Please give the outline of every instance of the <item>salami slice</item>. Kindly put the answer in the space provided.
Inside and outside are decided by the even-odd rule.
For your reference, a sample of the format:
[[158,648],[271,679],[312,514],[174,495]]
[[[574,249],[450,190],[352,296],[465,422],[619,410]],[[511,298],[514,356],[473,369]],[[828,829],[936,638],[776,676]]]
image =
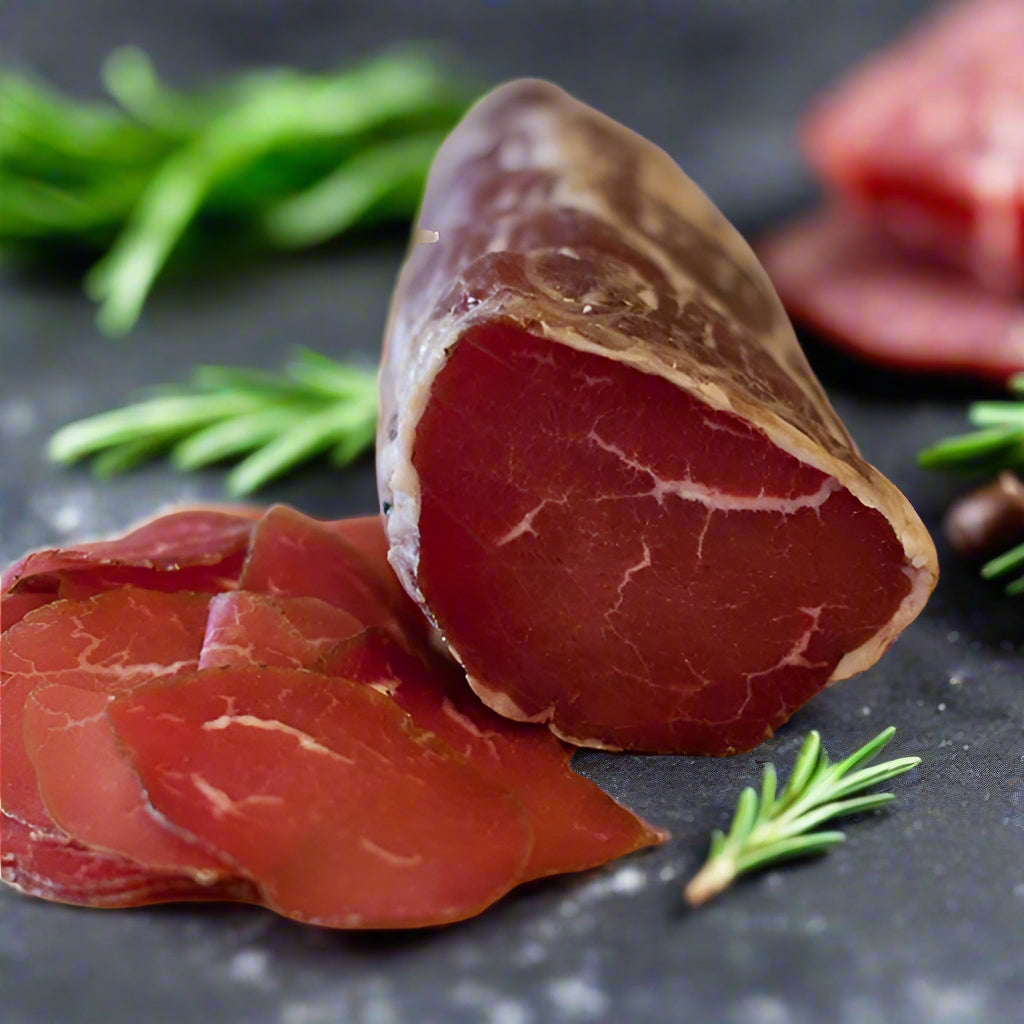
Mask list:
[[920,610],[937,578],[934,545],[899,491],[862,459],[813,376],[765,274],[746,244],[665,153],[547,83],[519,81],[500,88],[477,105],[443,145],[432,170],[417,227],[438,240],[413,246],[396,288],[386,337],[377,471],[394,566],[405,588],[431,616],[484,702],[508,718],[540,722],[582,746],[724,754],[753,747],[828,682],[870,667]]

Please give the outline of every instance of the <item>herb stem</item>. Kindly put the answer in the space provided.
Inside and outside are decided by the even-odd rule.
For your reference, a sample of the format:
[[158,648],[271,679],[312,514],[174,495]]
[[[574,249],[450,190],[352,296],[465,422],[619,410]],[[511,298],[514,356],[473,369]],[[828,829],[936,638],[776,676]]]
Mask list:
[[831,765],[817,732],[812,731],[805,739],[783,792],[776,797],[777,778],[774,764],[764,765],[760,796],[752,787],[745,788],[738,799],[729,833],[713,832],[707,862],[686,886],[684,896],[691,905],[700,905],[727,888],[740,875],[783,860],[822,853],[845,840],[842,831],[812,831],[828,820],[871,810],[888,804],[895,798],[889,793],[853,795],[907,771],[921,763],[919,757],[904,757],[853,772],[853,768],[874,758],[896,733],[891,726],[844,760]]

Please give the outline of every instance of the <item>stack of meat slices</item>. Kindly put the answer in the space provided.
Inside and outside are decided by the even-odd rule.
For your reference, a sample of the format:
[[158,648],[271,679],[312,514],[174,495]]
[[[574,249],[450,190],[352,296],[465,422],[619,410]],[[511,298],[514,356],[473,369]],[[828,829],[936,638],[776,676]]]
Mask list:
[[386,562],[386,540],[376,518],[319,523],[283,506],[264,512],[196,508],[163,515],[119,539],[30,554],[2,576],[2,864],[4,880],[28,894],[79,905],[120,907],[175,900],[214,899],[258,903],[293,919],[344,928],[416,927],[456,921],[479,912],[521,881],[591,867],[665,838],[569,768],[571,749],[542,726],[510,722],[485,709],[470,693],[460,669],[431,650],[423,618],[405,595]]
[[790,313],[856,354],[902,368],[967,373],[999,380],[1024,368],[1024,5],[1019,0],[968,0],[940,11],[889,49],[869,61],[813,107],[802,129],[806,157],[838,197],[833,206],[779,232],[760,248],[762,260]]

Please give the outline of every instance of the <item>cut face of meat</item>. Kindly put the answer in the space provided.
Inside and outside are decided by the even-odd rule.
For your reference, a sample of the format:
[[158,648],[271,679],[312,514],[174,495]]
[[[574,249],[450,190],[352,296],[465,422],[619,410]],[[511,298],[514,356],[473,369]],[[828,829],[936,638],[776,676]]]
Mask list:
[[810,160],[830,185],[857,199],[878,226],[904,245],[966,268],[988,290],[1006,294],[1024,289],[1024,96],[1024,5],[1018,0],[968,0],[938,11],[903,39],[856,70],[814,107],[803,128],[803,143]]
[[534,836],[530,857],[524,867],[521,881],[589,868],[664,839],[666,834],[653,828],[610,799],[600,788],[570,769],[571,750],[543,727],[509,721],[480,704],[468,689],[463,674],[449,662],[436,656],[425,661],[410,654],[384,633],[370,629],[341,643],[320,662],[321,671],[378,687],[390,695],[418,726],[432,732],[471,763],[484,778],[512,791],[522,804]]
[[313,923],[350,928],[412,927],[458,920],[479,912],[519,881],[532,838],[521,805],[507,792],[484,780],[463,760],[429,734],[417,729],[391,699],[359,683],[299,671],[231,668],[205,671],[170,683],[144,687],[115,699],[107,711],[155,809],[226,855],[260,885],[264,902],[280,914]]
[[904,496],[863,460],[813,377],[768,278],[747,245],[665,153],[547,83],[522,81],[503,86],[477,104],[440,150],[430,176],[417,228],[440,232],[436,244],[413,246],[393,296],[382,375],[377,475],[395,569],[404,587],[435,622],[482,700],[504,716],[542,722],[578,745],[721,754],[752,748],[827,683],[871,666],[922,607],[937,578],[934,545]]
[[858,502],[833,478],[791,457],[737,416],[712,410],[658,377],[503,326],[474,327],[461,338],[435,382],[417,433],[413,461],[421,486],[419,581],[425,600],[481,697],[511,718],[550,722],[560,734],[618,748],[688,749],[723,754],[755,745],[819,689],[848,650],[861,644],[895,613],[912,588],[900,544],[883,516]]
[[975,282],[951,270],[907,257],[850,211],[831,207],[782,229],[763,241],[758,251],[792,315],[853,354],[898,368],[975,375],[1003,383],[1010,374],[1024,369],[1024,300],[991,294]]

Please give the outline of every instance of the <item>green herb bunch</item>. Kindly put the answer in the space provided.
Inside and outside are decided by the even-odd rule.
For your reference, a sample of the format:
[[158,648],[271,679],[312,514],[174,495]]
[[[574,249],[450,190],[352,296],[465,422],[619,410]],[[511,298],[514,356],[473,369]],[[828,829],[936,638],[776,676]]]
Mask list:
[[[925,468],[950,472],[965,477],[992,477],[1005,470],[1024,471],[1024,372],[1009,378],[1008,388],[1016,397],[1008,401],[982,401],[971,404],[968,409],[968,421],[978,429],[961,435],[952,436],[922,450],[918,456],[918,464]],[[981,571],[986,578],[995,578],[1024,570],[1024,542],[983,564]],[[1007,584],[1006,591],[1011,595],[1024,593],[1024,574]]]
[[145,53],[130,47],[114,52],[103,65],[102,80],[115,103],[87,103],[65,97],[27,75],[0,71],[0,249],[52,259],[54,246],[105,253],[86,276],[86,290],[99,303],[98,324],[109,335],[123,334],[135,324],[149,290],[173,251],[193,251],[188,244],[214,234],[249,243],[291,248],[316,244],[348,229],[385,218],[412,218],[432,155],[466,105],[467,90],[426,51],[410,50],[383,55],[336,74],[310,74],[283,69],[247,73],[201,91],[179,92],[163,84]]
[[326,453],[335,465],[344,467],[374,443],[378,401],[375,371],[342,365],[308,348],[299,351],[280,374],[221,366],[198,366],[188,384],[158,388],[140,402],[69,424],[53,435],[47,452],[52,460],[66,464],[92,455],[94,471],[103,478],[126,470],[167,452],[179,470],[194,470],[220,461],[239,461],[226,480],[227,491],[237,496],[250,493],[308,459]]
[[831,763],[816,730],[808,734],[799,752],[789,778],[781,792],[777,792],[777,772],[772,762],[764,765],[760,792],[748,786],[740,795],[728,833],[714,831],[706,863],[685,888],[685,897],[692,906],[702,904],[727,888],[740,875],[784,860],[821,853],[845,840],[842,831],[817,829],[821,824],[835,818],[865,812],[885,805],[894,799],[893,793],[856,794],[916,767],[922,759],[912,756],[868,766],[895,733],[895,728],[890,726],[854,753],[836,763]]

